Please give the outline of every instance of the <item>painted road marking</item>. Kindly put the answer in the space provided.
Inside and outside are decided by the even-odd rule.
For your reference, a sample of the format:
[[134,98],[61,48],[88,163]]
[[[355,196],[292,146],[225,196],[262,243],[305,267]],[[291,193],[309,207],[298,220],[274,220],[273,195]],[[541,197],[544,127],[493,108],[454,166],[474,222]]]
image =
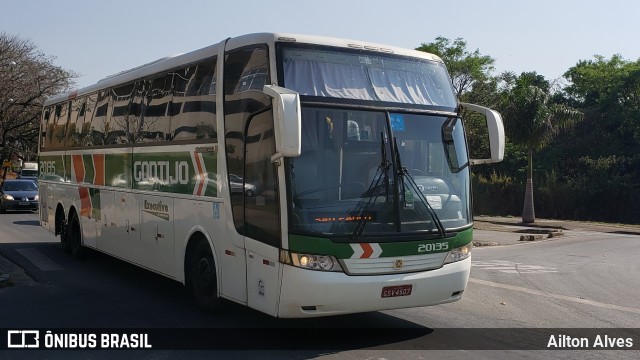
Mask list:
[[469,282],[487,286],[515,291],[550,298],[568,301],[603,308],[627,312],[640,314],[640,309],[599,302],[585,299],[550,293],[538,290],[530,289],[522,287],[509,285],[483,280],[473,278],[469,278]]
[[551,273],[556,273],[559,271],[555,268],[552,268],[535,265],[524,264],[515,262],[499,260],[493,260],[491,261],[484,261],[472,262],[472,266],[478,268],[486,270],[496,270],[505,273]]
[[22,248],[20,249],[16,249],[16,253],[17,252],[26,258],[38,268],[43,271],[49,271],[60,270],[63,268],[36,249],[30,248]]

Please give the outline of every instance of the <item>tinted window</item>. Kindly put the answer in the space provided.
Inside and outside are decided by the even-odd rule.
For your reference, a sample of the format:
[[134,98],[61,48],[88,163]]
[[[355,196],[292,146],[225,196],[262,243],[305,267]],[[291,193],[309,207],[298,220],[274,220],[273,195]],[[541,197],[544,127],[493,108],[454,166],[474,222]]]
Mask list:
[[95,98],[95,109],[91,115],[91,121],[89,126],[89,130],[86,146],[100,146],[105,145],[106,134],[105,130],[108,130],[106,126],[108,117],[108,112],[110,97],[110,90],[103,90],[98,93]]
[[267,243],[274,246],[278,246],[280,242],[280,226],[279,197],[277,175],[277,167],[272,164],[271,157],[275,152],[275,143],[273,135],[273,121],[272,110],[257,115],[250,120],[245,140],[245,176],[242,188],[244,196],[246,219],[246,229],[245,234],[250,237]]
[[215,59],[206,61],[172,72],[173,86],[173,97],[170,109],[171,121],[170,131],[172,140],[216,139],[215,102],[216,73],[215,72],[216,64]]
[[[250,86],[246,86],[247,76],[252,70],[268,74],[268,60],[267,47],[263,46],[235,50],[226,54],[225,61],[224,85],[226,148],[228,172],[244,179],[245,175],[244,171],[245,153],[244,149],[245,129],[250,118],[267,110],[271,105],[271,99],[259,90],[267,82],[268,76],[262,78],[262,86],[257,82],[252,82]],[[233,216],[236,228],[240,233],[244,233],[245,210],[244,205],[245,197],[244,192],[236,192],[231,193],[231,200],[233,211]],[[235,185],[231,183],[232,179],[230,179],[230,188]]]
[[132,83],[116,88],[112,89],[111,93],[112,109],[111,117],[107,123],[106,131],[106,145],[125,144],[129,143],[132,136],[132,132],[136,127],[136,107],[133,102],[136,95],[136,84]]
[[98,98],[98,94],[94,93],[89,95],[85,97],[85,102],[83,106],[83,111],[81,111],[82,115],[78,115],[83,117],[83,121],[78,120],[76,125],[77,147],[83,147],[92,146],[93,141],[91,136],[92,132],[92,120],[96,111],[96,106]]
[[59,104],[54,107],[53,121],[49,121],[47,125],[46,134],[45,145],[48,150],[59,149],[63,149],[66,135],[66,128],[69,112],[69,103],[65,102],[66,103]]
[[66,143],[66,148],[71,148],[80,146],[82,126],[84,121],[84,116],[86,104],[86,98],[83,97],[72,100],[71,105],[71,112],[69,120]]
[[144,100],[142,106],[142,124],[137,137],[137,142],[159,142],[169,139],[169,131],[170,117],[167,111],[171,98],[171,78],[166,73],[144,82],[144,89]]
[[41,149],[45,149],[48,148],[49,144],[47,140],[48,139],[48,135],[49,123],[53,121],[53,116],[54,106],[49,106],[44,109],[43,114],[41,129],[40,142]]

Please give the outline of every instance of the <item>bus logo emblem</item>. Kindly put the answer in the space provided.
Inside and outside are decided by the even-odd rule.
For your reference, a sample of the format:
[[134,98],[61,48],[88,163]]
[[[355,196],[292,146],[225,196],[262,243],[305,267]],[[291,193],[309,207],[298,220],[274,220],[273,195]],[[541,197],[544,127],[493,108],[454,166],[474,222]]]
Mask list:
[[404,265],[403,260],[401,259],[396,259],[394,262],[394,269],[397,270],[402,269]]

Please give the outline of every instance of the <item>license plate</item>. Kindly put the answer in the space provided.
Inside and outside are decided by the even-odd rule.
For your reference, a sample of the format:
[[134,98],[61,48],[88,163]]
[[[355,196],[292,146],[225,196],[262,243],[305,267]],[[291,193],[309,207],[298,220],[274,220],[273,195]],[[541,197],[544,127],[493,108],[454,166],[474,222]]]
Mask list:
[[31,204],[28,202],[19,202],[19,205],[22,206],[27,206]]
[[397,286],[387,286],[382,288],[381,297],[383,298],[392,297],[407,296],[411,295],[412,289],[412,285],[401,285]]

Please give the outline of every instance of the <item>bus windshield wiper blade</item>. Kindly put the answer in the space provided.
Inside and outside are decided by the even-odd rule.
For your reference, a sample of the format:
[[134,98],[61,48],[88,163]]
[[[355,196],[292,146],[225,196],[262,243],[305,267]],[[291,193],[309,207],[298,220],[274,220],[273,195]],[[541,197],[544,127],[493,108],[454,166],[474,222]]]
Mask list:
[[[377,200],[380,189],[380,185],[383,185],[385,189],[385,195],[386,201],[388,201],[389,191],[389,180],[388,171],[391,165],[390,161],[388,160],[384,141],[384,134],[381,132],[381,162],[377,169],[376,173],[370,184],[368,189],[363,193],[363,197],[359,202],[354,212],[354,216],[357,218],[357,223],[352,233],[351,238],[354,241],[359,240],[364,232],[364,228],[369,218],[368,210],[371,204],[376,202]],[[364,202],[364,196],[368,196],[368,200]],[[375,198],[373,195],[374,191],[376,193]],[[379,184],[381,180],[383,183]]]
[[403,185],[408,184],[412,192],[416,193],[418,198],[424,205],[428,213],[435,225],[441,237],[443,238],[447,235],[444,227],[441,222],[437,214],[424,195],[420,190],[412,175],[408,171],[405,167],[402,166],[400,154],[398,150],[396,138],[394,136],[394,148],[396,159],[396,164],[398,168],[398,175],[401,177]]

